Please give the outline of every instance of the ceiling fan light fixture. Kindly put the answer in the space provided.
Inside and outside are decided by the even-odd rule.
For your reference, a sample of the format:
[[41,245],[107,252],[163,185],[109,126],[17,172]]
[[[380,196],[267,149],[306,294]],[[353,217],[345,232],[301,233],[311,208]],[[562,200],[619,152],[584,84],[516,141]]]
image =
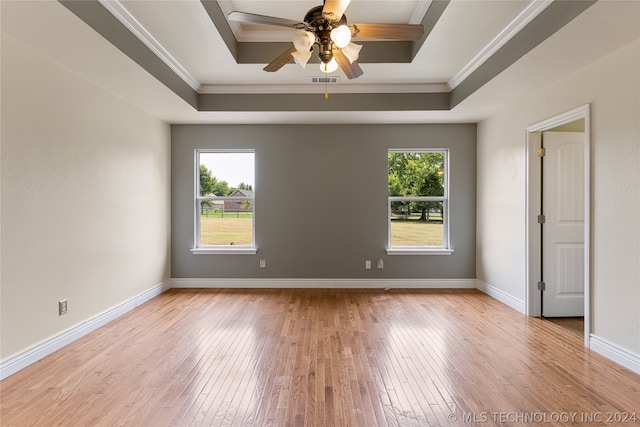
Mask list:
[[343,48],[349,45],[351,38],[351,31],[348,26],[343,24],[333,29],[330,34],[331,39],[338,48]]
[[[316,43],[319,48],[317,54],[322,63],[321,71],[328,73],[340,68],[350,80],[363,75],[363,71],[358,64],[359,52],[362,46],[351,43],[351,38],[360,37],[366,39],[419,42],[425,38],[424,24],[381,24],[365,23],[348,25],[348,21],[344,12],[353,0],[324,0],[323,4],[312,8],[307,12],[302,21],[244,12],[234,11],[227,15],[229,20],[242,23],[266,25],[284,27],[297,30],[294,35],[293,46],[289,48],[264,67],[264,71],[271,72],[277,71],[291,61],[294,50],[305,55],[294,55],[297,63],[304,67],[308,61],[307,56],[309,51],[313,50]],[[331,61],[335,52],[339,65]]]
[[305,52],[309,51],[312,47],[316,40],[315,34],[304,30],[297,30],[295,36],[294,34],[293,42],[295,49],[299,52]]
[[294,59],[294,61],[298,64],[304,69],[306,65],[310,58],[311,58],[312,53],[311,49],[306,51],[296,51],[291,53],[291,54]]
[[360,45],[353,43],[349,43],[346,47],[342,48],[342,51],[347,58],[349,59],[350,63],[352,63],[357,60],[358,60],[359,56],[359,53],[362,48],[362,45]]
[[335,58],[332,58],[328,63],[321,62],[320,66],[320,70],[324,73],[330,73],[335,72],[338,68],[339,66]]

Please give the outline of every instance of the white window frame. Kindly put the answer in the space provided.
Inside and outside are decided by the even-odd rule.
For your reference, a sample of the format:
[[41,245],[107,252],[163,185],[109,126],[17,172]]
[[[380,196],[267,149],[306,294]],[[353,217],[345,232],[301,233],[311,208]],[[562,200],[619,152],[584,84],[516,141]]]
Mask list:
[[[387,207],[387,255],[451,255],[454,251],[450,245],[450,234],[449,207],[450,195],[449,164],[450,154],[448,149],[444,148],[431,149],[389,149],[387,155],[394,153],[444,153],[444,196],[388,196]],[[391,224],[392,202],[420,202],[423,201],[435,201],[443,203],[443,246],[391,246]],[[387,189],[388,187],[388,176],[387,178]]]
[[[250,153],[254,154],[254,170],[255,168],[255,150],[251,149],[196,149],[194,153],[194,246],[190,251],[195,254],[231,254],[252,255],[257,253],[257,248],[255,244],[255,184],[253,197],[216,197],[200,196],[200,180],[199,176],[200,162],[200,155],[210,153]],[[202,245],[201,238],[200,203],[204,201],[214,201],[243,201],[248,200],[252,202],[252,245]]]

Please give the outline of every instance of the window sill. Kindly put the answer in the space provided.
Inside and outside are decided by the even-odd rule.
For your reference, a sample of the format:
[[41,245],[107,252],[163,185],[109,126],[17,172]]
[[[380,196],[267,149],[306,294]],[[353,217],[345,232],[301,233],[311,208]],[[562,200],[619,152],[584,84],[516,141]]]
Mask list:
[[388,255],[451,255],[454,251],[453,249],[433,248],[435,249],[417,248],[388,248],[386,251]]
[[257,248],[253,247],[233,247],[235,248],[227,247],[205,247],[203,248],[192,248],[191,251],[194,254],[215,254],[238,255],[255,255],[257,252]]

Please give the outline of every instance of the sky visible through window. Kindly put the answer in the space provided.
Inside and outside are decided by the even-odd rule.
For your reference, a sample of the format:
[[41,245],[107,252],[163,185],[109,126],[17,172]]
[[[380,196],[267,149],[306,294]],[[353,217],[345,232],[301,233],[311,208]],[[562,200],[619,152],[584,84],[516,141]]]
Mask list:
[[228,153],[219,152],[215,153],[200,153],[200,164],[206,166],[211,172],[212,176],[216,177],[220,181],[226,181],[230,187],[236,187],[241,183],[249,184],[255,189],[254,162],[254,153]]

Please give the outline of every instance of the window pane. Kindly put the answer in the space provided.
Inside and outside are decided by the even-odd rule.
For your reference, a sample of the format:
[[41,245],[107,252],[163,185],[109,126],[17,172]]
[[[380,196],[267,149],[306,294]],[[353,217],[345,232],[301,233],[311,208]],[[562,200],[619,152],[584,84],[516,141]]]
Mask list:
[[232,195],[234,189],[242,188],[253,190],[255,178],[254,177],[254,153],[250,152],[201,152],[199,155],[199,171],[200,175],[199,186],[199,196],[227,196]]
[[[224,205],[216,206],[211,206],[207,205],[208,202],[201,202],[200,229],[201,246],[238,245],[249,246],[253,244],[253,222],[252,201],[241,201],[246,210],[237,209],[232,211],[224,209]],[[227,203],[237,203],[235,201]]]
[[388,165],[389,175],[388,188],[389,196],[444,196],[444,178],[445,156],[444,152],[390,152],[388,156]]
[[232,152],[224,151],[222,152],[198,152],[198,190],[197,197],[206,197],[212,199],[199,201],[199,240],[200,246],[227,246],[231,245],[252,246],[254,242],[253,218],[254,212],[254,152]]
[[390,241],[391,247],[444,247],[443,202],[391,202],[390,233]]

